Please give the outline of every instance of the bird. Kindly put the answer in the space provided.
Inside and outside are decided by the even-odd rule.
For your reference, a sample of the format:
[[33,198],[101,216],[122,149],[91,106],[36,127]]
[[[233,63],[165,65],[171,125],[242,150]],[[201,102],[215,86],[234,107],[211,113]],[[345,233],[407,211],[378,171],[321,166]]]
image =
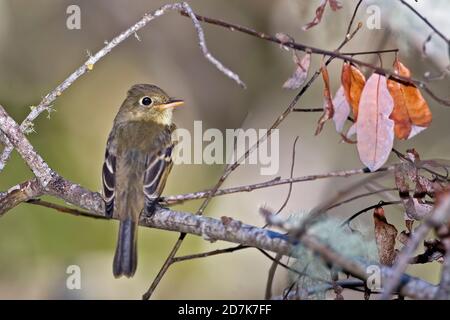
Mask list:
[[167,93],[155,85],[147,84],[136,84],[130,88],[114,120],[113,125],[108,137],[102,171],[103,193],[105,201],[105,215],[110,218],[117,218],[120,222],[117,243],[113,263],[113,274],[116,279],[122,276],[130,278],[135,274],[137,266],[137,227],[141,211],[150,216],[155,212],[158,200],[163,190],[170,171],[173,165],[172,158],[172,152],[174,145],[172,134],[176,127],[173,121],[173,109],[184,104],[183,100],[171,98]]

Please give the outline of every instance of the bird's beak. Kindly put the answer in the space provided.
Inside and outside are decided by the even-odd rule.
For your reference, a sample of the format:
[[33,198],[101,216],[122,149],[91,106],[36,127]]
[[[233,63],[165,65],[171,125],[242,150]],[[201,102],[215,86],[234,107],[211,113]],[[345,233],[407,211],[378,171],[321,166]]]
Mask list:
[[184,100],[174,99],[171,98],[168,103],[163,104],[158,106],[159,109],[164,110],[172,108],[175,108],[180,106],[184,104]]

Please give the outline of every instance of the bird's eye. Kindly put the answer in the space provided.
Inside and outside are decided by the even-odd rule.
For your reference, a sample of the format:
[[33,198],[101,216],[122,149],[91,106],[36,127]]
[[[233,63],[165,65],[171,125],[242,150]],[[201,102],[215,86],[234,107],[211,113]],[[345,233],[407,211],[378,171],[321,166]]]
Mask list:
[[140,104],[144,106],[148,106],[152,104],[152,102],[153,102],[151,98],[147,96],[146,96],[142,98],[141,97]]

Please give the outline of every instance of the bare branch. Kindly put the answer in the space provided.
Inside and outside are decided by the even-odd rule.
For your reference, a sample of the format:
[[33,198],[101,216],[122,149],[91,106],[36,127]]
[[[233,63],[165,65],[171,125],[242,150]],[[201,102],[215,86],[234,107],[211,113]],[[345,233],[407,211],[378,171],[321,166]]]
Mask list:
[[197,32],[199,39],[199,44],[204,56],[220,71],[233,80],[238,83],[241,87],[245,88],[246,86],[240,79],[238,75],[226,67],[219,61],[215,57],[211,55],[207,48],[203,30],[195,14],[187,3],[184,2],[182,5],[188,15],[192,20]]
[[[384,167],[375,172],[370,172],[367,168],[334,171],[326,173],[283,179],[277,178],[264,182],[242,186],[232,187],[225,189],[220,189],[215,192],[214,196],[219,196],[243,192],[251,192],[255,190],[287,184],[290,184],[323,179],[342,177],[348,177],[363,174],[376,174],[382,172],[394,171],[395,165],[390,166]],[[176,204],[184,201],[201,199],[208,197],[210,190],[202,191],[184,194],[167,196],[163,197],[161,201],[163,204],[170,205]]]

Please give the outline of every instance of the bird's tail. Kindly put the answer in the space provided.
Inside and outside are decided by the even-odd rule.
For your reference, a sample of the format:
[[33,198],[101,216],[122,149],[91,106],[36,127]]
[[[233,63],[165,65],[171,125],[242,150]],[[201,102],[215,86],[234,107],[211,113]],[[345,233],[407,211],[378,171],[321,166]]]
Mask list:
[[119,232],[118,239],[113,264],[113,275],[117,278],[121,276],[132,277],[136,271],[137,263],[137,222],[133,221],[129,218],[126,219],[120,222]]

